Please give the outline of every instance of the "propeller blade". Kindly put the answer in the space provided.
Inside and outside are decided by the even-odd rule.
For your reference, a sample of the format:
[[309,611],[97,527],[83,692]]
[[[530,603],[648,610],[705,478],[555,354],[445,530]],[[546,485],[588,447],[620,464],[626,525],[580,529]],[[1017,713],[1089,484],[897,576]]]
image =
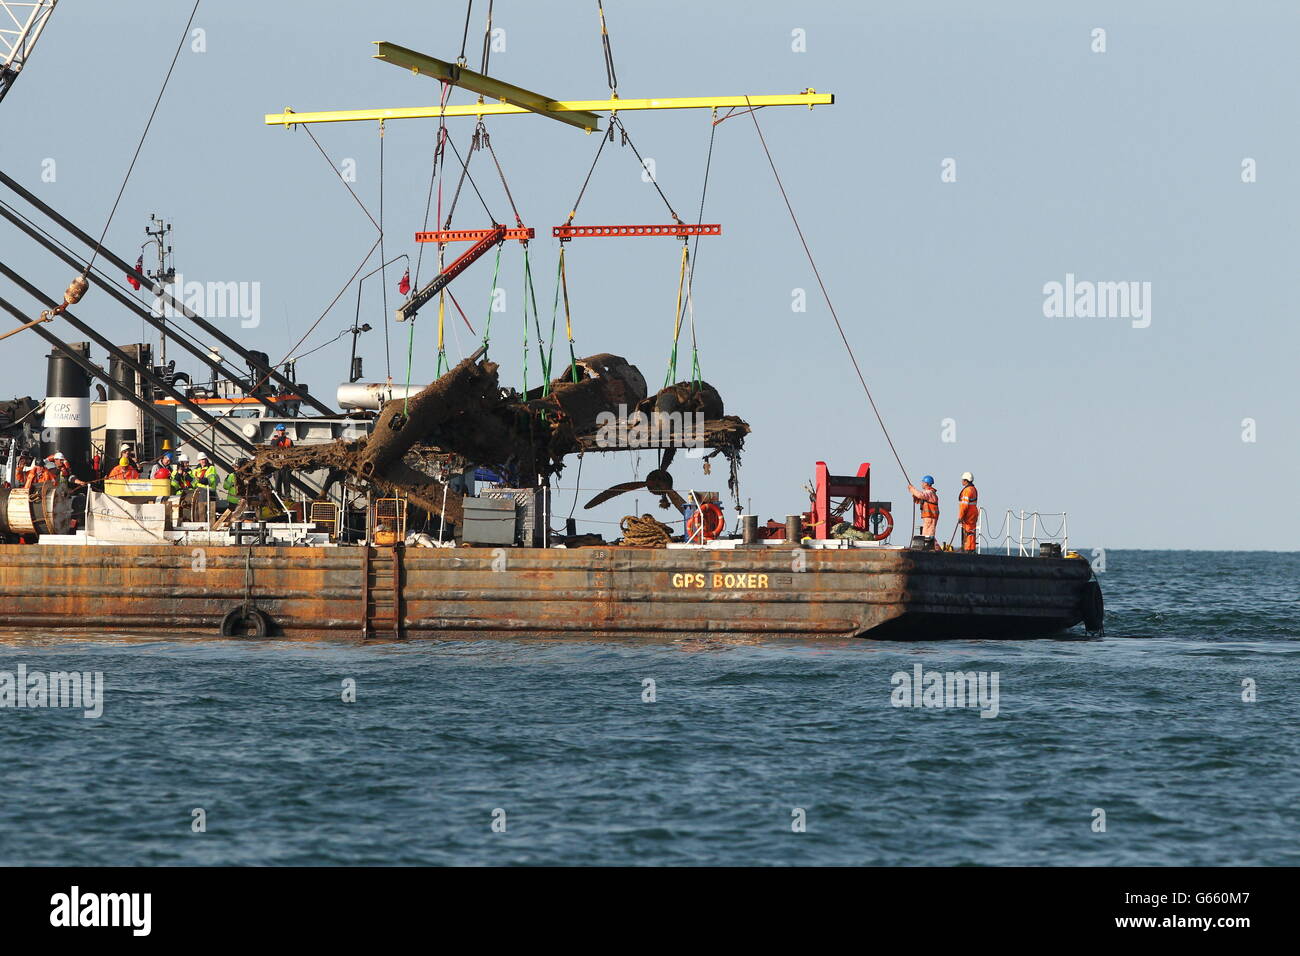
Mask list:
[[623,493],[645,487],[645,481],[635,481],[616,484],[599,493],[586,503],[583,509],[590,509]]
[[686,500],[678,493],[674,490],[668,488],[664,493],[672,502],[679,512],[685,512]]
[[673,488],[673,480],[671,474],[661,469],[656,469],[647,474],[645,481],[647,488],[654,493],[661,494],[666,490]]

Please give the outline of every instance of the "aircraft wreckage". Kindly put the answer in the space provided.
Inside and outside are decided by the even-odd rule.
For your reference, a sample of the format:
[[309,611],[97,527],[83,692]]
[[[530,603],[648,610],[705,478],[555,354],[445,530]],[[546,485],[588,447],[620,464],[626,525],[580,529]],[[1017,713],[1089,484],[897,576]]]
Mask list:
[[464,513],[462,495],[422,465],[455,457],[468,464],[504,469],[526,481],[542,482],[562,470],[566,455],[652,448],[664,449],[661,465],[644,481],[616,487],[598,497],[601,501],[633,485],[669,497],[680,510],[683,503],[665,470],[676,447],[705,447],[730,462],[730,484],[734,492],[739,455],[750,426],[740,418],[724,415],[724,404],[717,390],[705,382],[679,382],[650,395],[640,370],[620,356],[601,354],[575,360],[564,376],[525,394],[499,386],[497,365],[478,351],[412,396],[384,401],[368,437],[284,448],[264,447],[236,473],[243,498],[273,505],[272,484],[281,473],[329,470],[327,485],[347,478],[384,496],[405,498],[412,506],[456,524]]

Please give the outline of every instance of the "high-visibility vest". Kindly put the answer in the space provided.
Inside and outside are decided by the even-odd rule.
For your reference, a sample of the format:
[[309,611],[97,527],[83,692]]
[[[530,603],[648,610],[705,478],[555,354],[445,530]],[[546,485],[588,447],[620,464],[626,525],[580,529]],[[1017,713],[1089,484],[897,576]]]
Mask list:
[[293,443],[286,433],[280,433],[279,437],[275,438],[272,442],[273,447],[282,448],[288,448],[293,447]]
[[232,472],[227,475],[224,484],[227,495],[227,501],[232,507],[238,505],[240,498],[237,488],[236,475]]
[[972,483],[962,488],[959,494],[959,504],[966,505],[976,506],[978,499],[978,492],[976,487]]
[[210,465],[206,466],[200,466],[192,471],[193,480],[195,485],[204,486],[214,489],[217,487],[217,473],[213,466]]
[[936,501],[920,500],[920,513],[922,518],[932,518],[937,519],[940,513],[937,498],[937,491],[936,494]]

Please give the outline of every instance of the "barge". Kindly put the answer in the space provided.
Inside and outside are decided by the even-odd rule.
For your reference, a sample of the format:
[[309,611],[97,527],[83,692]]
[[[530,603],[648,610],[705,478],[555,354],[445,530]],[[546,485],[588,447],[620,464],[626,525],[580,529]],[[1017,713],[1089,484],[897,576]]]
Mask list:
[[275,547],[141,546],[0,546],[0,628],[49,633],[135,633],[354,640],[529,638],[627,639],[647,636],[751,641],[774,638],[1019,638],[1054,635],[1099,612],[1099,594],[1085,559],[866,548],[785,548],[782,543],[756,548],[643,549],[626,547],[562,548]]
[[[774,106],[831,106],[835,96],[810,89],[791,94],[620,99],[602,7],[601,36],[611,95],[608,100],[560,101],[496,79],[488,71],[492,32],[490,6],[481,68],[439,59],[383,41],[375,58],[442,84],[436,107],[266,114],[267,127],[365,121],[437,121],[429,198],[459,177],[446,217],[413,237],[436,247],[436,274],[426,284],[403,273],[397,311],[376,321],[407,323],[411,342],[420,308],[438,303],[436,380],[423,384],[371,383],[362,382],[361,282],[377,273],[387,289],[393,257],[357,280],[357,319],[330,342],[352,333],[352,353],[335,411],[296,377],[296,367],[317,324],[278,363],[225,333],[193,306],[171,260],[170,225],[152,216],[135,266],[103,243],[110,224],[87,232],[1,170],[0,185],[32,208],[29,215],[0,203],[0,219],[76,273],[60,301],[2,261],[0,275],[38,304],[37,314],[0,296],[0,308],[20,324],[0,339],[30,331],[51,345],[46,397],[39,409],[26,399],[0,406],[0,452],[6,453],[0,499],[0,628],[59,634],[121,633],[373,641],[468,638],[710,639],[827,638],[931,639],[1036,637],[1103,625],[1102,599],[1089,562],[1059,546],[1020,541],[1015,555],[945,549],[927,537],[894,544],[890,503],[872,500],[870,466],[837,478],[820,461],[810,507],[760,529],[755,514],[742,514],[736,473],[748,423],[724,412],[721,395],[700,378],[695,339],[693,241],[722,235],[722,225],[702,222],[716,130],[730,118],[749,116],[785,195],[754,111]],[[566,244],[577,238],[682,242],[669,370],[664,389],[651,393],[636,366],[609,352],[577,358],[565,264]],[[558,336],[546,340],[537,314],[528,244],[538,233],[520,218],[484,118],[531,112],[599,136],[600,146],[565,221],[550,230],[559,247],[554,309],[563,301],[569,360],[550,373]],[[524,312],[524,384],[519,392],[499,384],[486,329],[479,349],[452,368],[443,346],[450,283],[490,253],[517,241],[521,250],[544,384],[528,388],[528,308]],[[551,528],[550,484],[569,456],[656,449],[655,470],[597,493],[588,508],[640,488],[672,513],[672,525],[628,515],[621,540]],[[628,134],[624,114],[661,109],[712,110],[698,222],[680,219]],[[602,152],[619,138],[672,214],[672,223],[575,225],[577,210]],[[474,152],[488,151],[516,224],[499,222],[474,184],[489,219],[481,228],[450,228]],[[729,533],[718,492],[676,491],[669,470],[675,451],[687,447],[728,462],[737,522]],[[88,292],[109,298],[159,333],[159,344],[117,344],[75,312]],[[477,120],[459,171],[449,165],[447,119]],[[167,469],[171,453],[205,462],[200,487]],[[45,0],[27,20],[24,59],[55,3]],[[167,359],[168,342],[206,367],[193,377]],[[691,376],[674,382],[683,328],[689,328]],[[456,88],[477,95],[477,103],[450,104]],[[159,261],[147,272],[142,249],[153,245]],[[68,342],[63,326],[90,341]],[[469,250],[446,261],[458,242]]]

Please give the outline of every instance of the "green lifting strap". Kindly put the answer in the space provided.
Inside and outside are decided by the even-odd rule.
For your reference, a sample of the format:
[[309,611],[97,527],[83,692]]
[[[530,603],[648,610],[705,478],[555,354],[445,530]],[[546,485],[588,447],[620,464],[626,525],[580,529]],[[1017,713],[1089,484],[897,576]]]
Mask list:
[[409,321],[408,340],[408,349],[406,375],[406,393],[404,399],[403,414],[406,415],[409,410],[409,405],[413,350],[413,336],[415,324],[415,318],[413,315]]
[[528,266],[527,254],[525,250],[525,272],[522,315],[523,319],[522,362],[522,390],[525,401],[528,393],[528,354],[529,338],[528,315],[528,300],[526,291]]
[[[698,391],[702,385],[702,375],[698,355],[698,349],[693,345],[691,355],[691,383],[694,390]],[[668,372],[665,379],[664,387],[674,384],[676,378],[677,358],[677,344],[675,340],[670,358]]]
[[544,348],[545,340],[540,323],[540,318],[533,281],[528,247],[526,242],[523,246],[524,256],[523,362],[524,380],[524,393],[528,391],[527,373],[528,369],[528,337],[529,333],[528,322],[530,301],[532,311],[540,362],[544,378],[543,385],[543,396],[550,394],[550,360]]
[[676,382],[678,351],[678,345],[682,323],[684,305],[687,300],[683,296],[686,287],[689,259],[689,245],[687,240],[683,239],[681,262],[674,319],[674,326],[672,340],[672,348],[664,384],[665,388]]
[[[551,342],[552,351],[555,339],[558,310],[562,289],[566,318],[566,332],[570,354],[570,370],[571,380],[576,384],[579,380],[579,375],[576,363],[576,359],[569,301],[567,290],[567,279],[565,269],[565,248],[561,242],[558,260],[555,299],[553,305],[553,312]],[[548,368],[552,359],[548,358]]]
[[557,272],[553,305],[553,309],[550,342],[548,350],[547,362],[548,368],[553,360],[553,351],[557,328],[559,299],[560,295],[560,269],[562,265],[562,259],[557,264]]
[[498,287],[498,283],[502,253],[504,242],[498,243],[492,287],[489,294],[489,302],[482,345],[484,352],[483,357],[487,358],[490,339],[490,322],[495,299],[495,293]]

